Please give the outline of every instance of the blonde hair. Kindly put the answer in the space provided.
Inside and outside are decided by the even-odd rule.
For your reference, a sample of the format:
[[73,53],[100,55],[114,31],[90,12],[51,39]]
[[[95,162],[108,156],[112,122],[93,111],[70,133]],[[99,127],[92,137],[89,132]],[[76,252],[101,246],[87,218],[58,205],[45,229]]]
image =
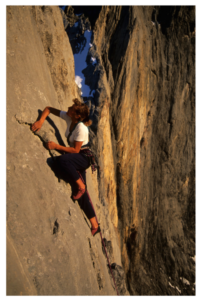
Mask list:
[[80,121],[81,121],[85,124],[83,125],[90,126],[92,124],[92,120],[90,120],[89,116],[90,112],[88,106],[84,103],[80,102],[76,97],[74,100],[73,98],[74,106],[74,107],[76,114],[80,115]]

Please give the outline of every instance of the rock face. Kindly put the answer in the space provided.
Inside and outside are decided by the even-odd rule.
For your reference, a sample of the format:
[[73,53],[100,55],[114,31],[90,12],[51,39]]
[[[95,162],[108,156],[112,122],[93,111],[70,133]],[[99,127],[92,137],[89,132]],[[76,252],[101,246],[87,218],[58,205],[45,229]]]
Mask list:
[[[53,157],[58,153],[47,151],[41,143],[49,139],[64,144],[64,125],[60,119],[50,115],[37,135],[31,132],[30,125],[47,105],[66,110],[74,97],[80,97],[75,81],[73,53],[69,42],[70,28],[78,19],[82,27],[84,19],[93,29],[92,45],[87,56],[88,67],[84,71],[88,85],[92,85],[96,91],[94,99],[89,99],[93,121],[91,136],[92,147],[97,153],[100,169],[98,175],[87,174],[89,191],[99,220],[118,289],[120,294],[128,294],[124,280],[131,295],[195,295],[195,96],[195,7],[102,6],[94,8],[94,13],[83,11],[84,17],[75,16],[73,7],[67,7],[65,16],[57,7],[7,7],[7,241],[7,295],[116,295],[100,241],[100,235],[93,239],[79,206],[70,199],[70,187],[55,173]],[[91,56],[96,58],[98,65],[92,69],[90,62]]]
[[[104,72],[99,81],[104,87],[104,97],[99,98],[102,109],[97,134],[103,137],[104,145],[107,141],[113,152],[114,166],[109,165],[108,169],[114,172],[117,193],[115,210],[118,214],[118,230],[120,234],[122,261],[130,294],[141,295],[194,294],[195,272],[193,258],[195,254],[195,11],[194,7],[128,7],[103,7],[95,24],[93,43],[97,50]],[[106,160],[106,155],[112,151],[103,153],[99,144],[100,161],[103,165]],[[111,180],[105,174],[102,180],[104,184],[104,195],[110,189],[105,179]],[[191,283],[189,287],[183,286],[180,279],[181,276],[187,278]],[[99,126],[105,114],[107,118],[105,128]],[[111,145],[105,135],[110,129],[112,138]]]
[[[41,130],[36,135],[30,130],[30,126],[37,118],[39,114],[47,105],[64,110],[72,103],[72,99],[78,97],[78,91],[75,81],[73,53],[63,23],[59,7],[37,7],[9,6],[7,10],[7,295],[115,295],[116,291],[109,273],[106,257],[103,253],[101,241],[99,233],[93,238],[90,231],[89,222],[83,214],[77,202],[75,204],[71,199],[71,188],[59,175],[55,168],[56,164],[53,156],[60,155],[55,151],[47,152],[43,142],[50,140],[62,144],[66,143],[64,136],[65,130],[65,123],[59,118],[50,115],[45,121]],[[92,174],[88,169],[87,174],[87,185],[99,221],[102,229],[102,236],[111,243],[113,251],[110,262],[121,266],[121,256],[116,233],[110,219],[106,202],[101,205],[98,196],[97,174]]]

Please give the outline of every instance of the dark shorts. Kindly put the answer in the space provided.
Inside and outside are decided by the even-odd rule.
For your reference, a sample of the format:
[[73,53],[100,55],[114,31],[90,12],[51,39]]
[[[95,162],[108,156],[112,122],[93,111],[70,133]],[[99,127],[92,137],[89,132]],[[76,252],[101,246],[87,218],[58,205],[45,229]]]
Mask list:
[[[73,194],[76,189],[77,189],[77,185],[76,182],[80,177],[79,173],[80,173],[82,177],[85,184],[86,184],[86,174],[85,170],[89,168],[90,164],[90,159],[86,156],[84,154],[78,153],[67,153],[57,157],[57,161],[62,171],[65,175],[67,180],[70,184],[72,188]],[[95,213],[89,199],[87,192],[78,200],[78,201],[81,208],[85,213],[88,219],[95,217]]]

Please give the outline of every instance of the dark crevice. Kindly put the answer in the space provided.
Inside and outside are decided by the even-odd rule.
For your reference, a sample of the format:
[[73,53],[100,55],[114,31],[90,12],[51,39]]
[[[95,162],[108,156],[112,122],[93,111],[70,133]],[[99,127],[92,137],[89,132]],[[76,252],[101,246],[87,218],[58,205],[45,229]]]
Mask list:
[[44,13],[45,10],[45,6],[42,6],[41,8]]
[[89,245],[90,250],[92,247],[91,246],[91,242],[89,237],[88,239]]
[[166,35],[167,33],[167,27],[168,29],[171,25],[171,23],[173,18],[173,14],[175,10],[175,6],[160,6],[157,17],[157,22],[161,24],[161,29],[163,34]]
[[144,142],[144,141],[145,140],[143,136],[140,141],[140,147],[141,149]]
[[[193,32],[195,29],[195,7],[193,6],[188,6],[182,9],[182,6],[159,6],[161,7],[157,8],[158,12],[157,16],[157,20],[161,25],[161,29],[163,34],[168,37],[170,33],[168,33],[174,31],[177,33],[175,34],[180,34],[181,36],[185,35],[189,35],[189,32]],[[186,20],[185,17],[185,13],[186,15]]]
[[125,6],[122,9],[120,19],[110,41],[110,46],[108,56],[110,62],[112,66],[113,76],[115,82],[117,82],[117,79],[120,73],[119,70],[121,70],[123,62],[121,58],[125,55],[129,40],[130,35],[129,24],[129,8]]
[[154,22],[155,24],[156,20],[156,9],[154,7],[152,14],[152,22]]
[[118,135],[117,124],[115,115],[114,114],[111,120],[112,122],[111,121],[112,125],[111,123],[112,126],[111,126],[114,137],[114,140],[117,141],[118,137]]
[[[92,6],[81,6],[77,5],[79,6],[72,6],[75,14],[84,14],[84,15],[87,19],[88,17],[91,24],[92,29],[93,29],[97,19],[98,19],[100,12],[102,8],[102,6],[96,6],[98,5]],[[66,13],[67,11],[67,5],[65,11]]]
[[57,218],[55,222],[54,221],[53,234],[56,234],[58,231],[59,227],[59,223],[57,222]]
[[122,198],[120,194],[121,182],[122,182],[121,177],[120,164],[117,164],[116,174],[117,182],[117,201],[116,199],[117,203],[118,215],[118,219],[121,221],[122,220],[124,215],[123,208],[123,203]]
[[174,102],[173,104],[174,100],[175,99],[172,99],[169,111],[168,120],[167,122],[170,124],[169,134],[169,138],[170,138],[172,129],[173,127],[172,114],[173,106]]

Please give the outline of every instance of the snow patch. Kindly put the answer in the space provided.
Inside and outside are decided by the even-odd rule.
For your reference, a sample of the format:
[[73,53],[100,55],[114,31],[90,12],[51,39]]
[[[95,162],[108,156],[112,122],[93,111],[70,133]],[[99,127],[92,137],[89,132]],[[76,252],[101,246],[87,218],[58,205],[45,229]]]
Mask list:
[[91,56],[92,65],[98,64],[97,63],[96,58],[92,57]]

